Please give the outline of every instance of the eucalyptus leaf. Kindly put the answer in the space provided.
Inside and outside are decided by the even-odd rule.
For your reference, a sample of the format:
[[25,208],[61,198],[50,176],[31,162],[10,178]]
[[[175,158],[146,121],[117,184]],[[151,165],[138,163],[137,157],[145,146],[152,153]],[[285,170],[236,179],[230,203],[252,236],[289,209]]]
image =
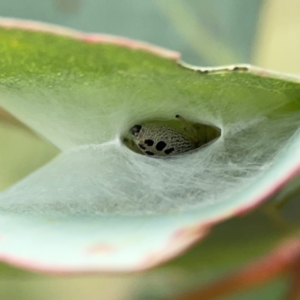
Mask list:
[[[180,253],[185,248],[206,235],[213,224],[256,207],[274,193],[300,171],[300,87],[298,79],[249,66],[204,69],[190,66],[177,61],[177,53],[142,43],[115,37],[86,34],[48,25],[31,22],[2,19],[0,23],[0,105],[37,133],[49,141],[60,150],[60,154],[50,162],[4,191],[0,195],[0,234],[3,238],[0,247],[0,259],[27,268],[51,272],[95,271],[129,271],[149,268]],[[195,151],[163,160],[141,155],[127,148],[122,139],[133,125],[156,119],[168,122],[179,114],[191,122],[209,124],[221,129],[221,136],[214,143]]]
[[72,0],[56,0],[42,2],[38,0],[23,0],[17,3],[9,0],[2,0],[0,4],[1,16],[31,19],[57,24],[90,32],[104,32],[136,39],[142,39],[172,49],[178,49],[186,61],[203,65],[209,65],[228,64],[240,62],[249,62],[252,56],[252,50],[257,29],[258,16],[263,3],[259,0],[253,0],[249,2],[237,2],[233,0],[212,0],[208,1],[182,0],[147,1],[131,0],[118,1],[93,0],[88,1]]
[[[284,240],[286,236],[292,234],[292,228],[280,226],[281,225],[269,219],[267,215],[258,210],[247,215],[242,218],[233,218],[216,226],[209,236],[201,243],[195,246],[181,256],[139,277],[138,282],[140,286],[136,293],[141,296],[137,299],[171,299],[174,297],[205,286],[221,278],[226,278],[226,275],[236,272],[252,262],[267,254],[272,249],[278,247],[279,241]],[[246,297],[250,294],[255,299],[259,298],[252,295],[256,292],[260,293],[268,288],[269,284],[260,288],[256,286],[250,290],[241,291],[237,294],[232,294],[227,298],[242,297]],[[271,283],[273,294],[276,290],[278,294],[283,294],[283,289],[287,290],[289,275],[275,282],[280,286],[280,292]],[[278,299],[275,297],[270,297],[270,299]],[[292,206],[290,210],[294,210]]]

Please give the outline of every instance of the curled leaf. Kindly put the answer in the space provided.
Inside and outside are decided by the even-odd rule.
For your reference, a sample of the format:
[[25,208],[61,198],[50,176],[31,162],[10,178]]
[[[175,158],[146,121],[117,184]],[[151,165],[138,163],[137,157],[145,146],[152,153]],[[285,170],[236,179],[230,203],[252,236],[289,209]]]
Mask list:
[[[178,254],[184,249],[207,234],[212,225],[226,218],[249,211],[276,192],[300,171],[300,86],[297,79],[248,66],[234,66],[225,68],[205,69],[193,67],[177,61],[178,55],[170,51],[121,38],[85,34],[40,23],[2,19],[0,23],[0,105],[37,133],[47,139],[61,151],[55,159],[0,194],[0,256],[3,260],[28,268],[51,272],[98,271],[128,271],[149,268]],[[210,124],[221,129],[221,137],[207,147],[169,159],[155,159],[135,153],[125,146],[122,139],[132,126],[146,120],[158,119],[171,120],[179,113],[192,122]]]

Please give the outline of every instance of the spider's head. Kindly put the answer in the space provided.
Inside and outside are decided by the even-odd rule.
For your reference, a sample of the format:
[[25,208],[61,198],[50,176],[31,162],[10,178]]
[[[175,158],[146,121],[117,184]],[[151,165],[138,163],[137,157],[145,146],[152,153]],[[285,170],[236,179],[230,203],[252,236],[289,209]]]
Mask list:
[[137,137],[139,134],[142,128],[142,126],[140,125],[135,125],[130,129],[130,133],[134,136]]

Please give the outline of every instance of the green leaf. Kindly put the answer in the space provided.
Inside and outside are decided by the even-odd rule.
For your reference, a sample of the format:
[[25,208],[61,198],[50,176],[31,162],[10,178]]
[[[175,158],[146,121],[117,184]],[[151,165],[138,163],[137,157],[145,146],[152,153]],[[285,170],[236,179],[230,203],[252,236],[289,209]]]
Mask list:
[[[281,227],[260,211],[258,210],[241,218],[233,218],[216,226],[209,236],[201,243],[195,246],[180,257],[158,268],[139,277],[137,283],[140,287],[137,290],[139,295],[138,299],[172,299],[171,296],[182,295],[190,291],[204,287],[210,283],[238,271],[254,260],[266,255],[275,248],[278,247],[278,241],[285,240],[285,236],[293,234],[291,228]],[[250,295],[255,292],[262,293],[268,289],[268,285],[260,287],[256,286],[250,290],[240,291],[239,294],[231,294],[229,298],[240,297]],[[284,294],[273,286],[269,292],[277,290],[278,294]],[[282,290],[284,284],[280,283],[280,289]],[[289,278],[281,278],[287,282]]]
[[94,0],[86,1],[80,1],[76,0],[69,2],[65,0],[56,0],[51,2],[43,3],[37,0],[25,0],[17,4],[8,0],[2,0],[0,4],[1,16],[13,16],[18,18],[33,19],[56,24],[90,32],[104,32],[136,39],[142,39],[172,49],[180,50],[186,62],[204,65],[232,64],[240,61],[249,62],[252,57],[252,47],[256,32],[257,17],[260,13],[260,9],[263,5],[262,1],[241,2],[216,0],[207,2],[202,2],[191,0],[151,1],[125,0],[121,2],[117,0],[105,1]]
[[[47,25],[3,19],[0,34],[0,105],[37,133],[55,145],[61,152],[55,159],[0,194],[0,236],[4,236],[0,246],[0,258],[7,262],[31,269],[53,272],[98,271],[129,271],[149,268],[178,254],[190,245],[207,234],[212,225],[225,219],[249,211],[273,194],[299,172],[300,166],[300,86],[297,79],[248,66],[244,66],[207,70],[176,63],[177,53],[122,38],[85,34]],[[149,120],[173,120],[177,113],[193,122],[211,124],[221,129],[221,137],[214,143],[197,151],[168,159],[158,159],[137,154],[126,147],[121,141],[133,125]]]
[[58,151],[50,144],[42,140],[31,132],[29,131],[21,130],[16,126],[9,126],[9,123],[5,122],[0,122],[0,141],[1,139],[0,148],[0,167],[1,171],[0,182],[0,190],[7,188],[15,182],[22,179],[27,175],[43,165],[58,154]]

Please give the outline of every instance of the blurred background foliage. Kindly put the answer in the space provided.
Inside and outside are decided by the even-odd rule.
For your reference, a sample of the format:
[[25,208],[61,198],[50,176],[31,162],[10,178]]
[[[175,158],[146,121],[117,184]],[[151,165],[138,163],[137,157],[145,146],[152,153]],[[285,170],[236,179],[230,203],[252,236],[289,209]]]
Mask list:
[[[61,25],[85,31],[107,33],[142,40],[181,52],[183,61],[194,65],[213,66],[240,63],[249,63],[279,71],[300,74],[300,17],[300,2],[296,0],[250,0],[155,0],[149,1],[131,0],[23,0],[0,0],[0,16],[38,20]],[[300,225],[299,206],[299,193],[284,208],[284,220],[267,207],[242,218],[230,220],[217,226],[209,237],[182,256],[158,268],[142,274],[63,277],[49,276],[31,273],[0,264],[0,300],[28,299],[32,300],[71,299],[151,300],[162,299],[206,283],[211,279],[221,276],[270,250],[284,237],[291,235]],[[0,190],[4,189],[25,176],[57,155],[58,151],[51,145],[37,136],[10,116],[0,111]],[[286,278],[280,278],[268,284],[227,298],[233,300],[252,300],[279,299],[286,289]]]

